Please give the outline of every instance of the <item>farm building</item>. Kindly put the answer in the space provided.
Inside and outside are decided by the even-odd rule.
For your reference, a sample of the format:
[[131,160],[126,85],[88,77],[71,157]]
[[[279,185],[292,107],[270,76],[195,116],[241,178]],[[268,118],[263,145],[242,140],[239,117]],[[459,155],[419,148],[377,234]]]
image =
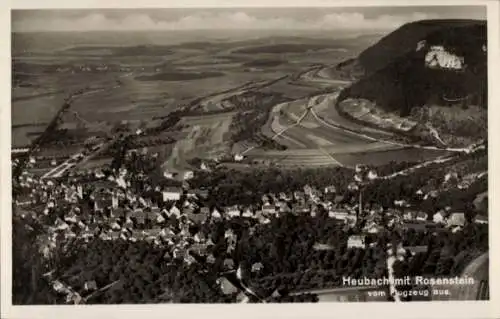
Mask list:
[[369,223],[364,229],[365,232],[367,233],[374,234],[379,233],[382,229],[382,227],[377,224],[373,222]]
[[363,235],[353,235],[348,238],[348,248],[360,248],[364,249],[366,246],[366,240],[365,242],[366,237]]
[[348,216],[349,215],[347,210],[334,210],[329,212],[329,217],[334,218],[340,220],[346,220]]
[[439,211],[433,215],[433,219],[434,223],[439,224],[446,224],[447,218],[447,213],[443,211]]
[[240,216],[241,212],[241,211],[237,206],[233,206],[231,207],[227,207],[224,209],[225,213],[225,215],[231,218]]
[[452,214],[451,214],[449,219],[448,220],[448,224],[447,222],[448,227],[453,227],[457,226],[462,227],[465,225],[465,214],[463,213],[454,213]]
[[308,213],[310,212],[310,208],[306,205],[294,205],[292,209],[293,212],[297,214]]
[[336,187],[332,185],[333,186],[329,186],[325,187],[324,192],[325,194],[330,193],[336,193]]
[[180,199],[182,193],[182,189],[177,187],[167,187],[162,193],[163,201],[175,201]]
[[426,221],[428,217],[428,214],[424,212],[418,212],[416,216],[416,220],[421,221]]
[[262,208],[262,213],[265,214],[269,214],[269,215],[277,213],[276,212],[276,207],[272,205],[266,204],[268,205],[263,205]]

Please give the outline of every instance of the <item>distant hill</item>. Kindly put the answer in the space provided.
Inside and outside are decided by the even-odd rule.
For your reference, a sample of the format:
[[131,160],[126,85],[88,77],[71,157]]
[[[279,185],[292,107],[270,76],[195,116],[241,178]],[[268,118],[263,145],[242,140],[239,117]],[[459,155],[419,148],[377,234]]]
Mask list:
[[[365,50],[355,59],[340,64],[339,66],[343,68],[351,68],[355,65],[363,69],[364,76],[370,74],[384,67],[398,57],[410,51],[414,50],[417,43],[429,35],[436,31],[441,31],[449,29],[459,29],[462,27],[475,27],[480,26],[484,27],[484,31],[486,31],[486,22],[478,20],[451,20],[424,20],[408,23],[394,31],[383,37],[376,43]],[[483,35],[486,37],[486,33]]]
[[339,102],[348,98],[363,98],[374,102],[382,109],[389,111],[399,111],[402,116],[409,115],[412,108],[431,103],[440,105],[471,104],[487,107],[487,55],[486,51],[487,33],[485,21],[471,20],[426,20],[406,24],[383,38],[378,42],[364,51],[356,58],[337,65],[336,69],[352,73],[358,80],[350,87],[345,89],[339,96]]

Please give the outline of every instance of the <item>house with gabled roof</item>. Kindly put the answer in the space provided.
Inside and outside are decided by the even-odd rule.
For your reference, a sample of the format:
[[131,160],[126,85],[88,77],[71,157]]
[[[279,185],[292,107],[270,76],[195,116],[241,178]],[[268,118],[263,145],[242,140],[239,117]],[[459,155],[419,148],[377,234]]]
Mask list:
[[308,196],[310,196],[311,193],[313,189],[310,185],[305,185],[303,188],[304,194]]
[[351,235],[348,239],[348,248],[360,248],[365,249],[366,247],[366,236],[364,235]]
[[190,215],[188,214],[193,214],[195,211],[195,209],[191,207],[186,207],[182,208],[182,215],[185,216]]
[[268,194],[273,203],[278,201],[278,195],[277,197],[275,193],[270,193]]
[[131,235],[130,237],[135,239],[136,240],[141,240],[145,239],[146,235],[145,231],[143,230],[136,229],[132,229],[131,231]]
[[365,226],[364,231],[367,233],[372,234],[376,234],[382,231],[382,227],[374,222],[372,222]]
[[279,203],[278,201],[279,212],[282,213],[286,213],[291,212],[291,209],[289,204],[287,203],[289,202],[281,201]]
[[137,214],[134,216],[135,220],[138,225],[144,225],[146,222],[145,214],[143,212],[138,214]]
[[198,188],[193,191],[197,194],[197,196],[202,199],[207,199],[209,196],[209,190],[206,188]]
[[69,224],[77,224],[80,220],[79,216],[78,216],[73,212],[65,216],[64,217],[64,221],[68,223]]
[[149,240],[155,239],[160,237],[162,230],[162,228],[157,226],[154,227],[146,231],[146,238],[149,238]]
[[200,213],[205,215],[208,216],[210,215],[210,208],[205,206],[200,208]]
[[416,220],[419,221],[427,221],[428,215],[427,213],[421,211],[416,214]]
[[194,224],[198,224],[200,225],[204,223],[205,223],[208,218],[208,215],[206,214],[201,213],[201,211],[199,212],[194,211],[186,215],[190,221],[191,220]]
[[168,201],[175,201],[180,200],[181,196],[183,192],[181,188],[179,187],[166,187],[162,192],[163,201],[165,202]]
[[254,214],[252,210],[248,207],[243,211],[242,216],[242,217],[249,218],[254,218]]
[[258,272],[262,271],[262,270],[264,267],[262,263],[260,262],[259,262],[252,264],[251,271],[252,272]]
[[258,219],[260,224],[268,224],[272,221],[270,219],[263,215],[261,215]]
[[201,256],[205,255],[207,247],[206,244],[200,243],[195,243],[190,246],[188,250],[189,252],[193,252],[198,255],[202,255]]
[[87,229],[82,231],[80,236],[85,240],[87,240],[94,237],[94,233],[91,231]]
[[196,191],[194,190],[188,190],[186,193],[186,197],[187,199],[196,200],[198,199],[198,195]]
[[448,219],[447,224],[448,227],[455,227],[457,226],[462,227],[464,226],[466,221],[465,218],[465,214],[463,213],[455,212],[457,213],[452,213]]
[[113,215],[119,218],[125,218],[127,213],[126,209],[125,209],[121,207],[117,207],[112,210],[112,215]]
[[145,211],[145,216],[146,220],[151,222],[155,222],[157,218],[160,211],[161,210],[157,209],[154,211],[151,209],[149,209]]
[[349,213],[347,210],[343,209],[336,209],[335,210],[331,210],[328,214],[330,218],[334,218],[336,219],[345,221],[348,217]]
[[160,224],[165,223],[168,217],[167,214],[167,210],[160,210],[156,215],[156,223]]
[[479,214],[475,216],[474,221],[477,224],[488,224],[488,216],[486,215]]
[[409,251],[411,255],[415,255],[419,253],[427,253],[428,249],[428,246],[426,245],[421,245],[417,246],[408,246],[403,248],[408,251]]
[[357,217],[355,213],[353,214],[351,213],[350,212],[345,220],[345,223],[351,227],[355,226],[357,221]]
[[215,207],[214,207],[211,214],[211,218],[214,219],[221,219],[222,217],[222,215],[219,210]]
[[241,212],[240,208],[239,207],[235,205],[236,206],[225,207],[224,209],[225,213],[224,215],[230,218],[232,218],[240,216]]
[[310,207],[304,204],[298,204],[294,205],[293,204],[292,211],[293,213],[298,214],[305,214],[310,213]]
[[304,192],[300,191],[294,191],[293,195],[294,199],[298,201],[300,200],[304,200],[305,198],[305,196]]
[[170,208],[169,213],[169,215],[172,216],[176,216],[177,218],[180,217],[181,213],[181,210],[175,205],[174,205]]
[[120,239],[121,235],[121,232],[119,231],[111,231],[109,235],[109,236],[111,239],[112,240],[116,240]]
[[100,232],[99,238],[102,240],[106,240],[104,241],[110,240],[112,239],[109,232],[103,232],[101,234]]
[[276,214],[276,207],[273,205],[267,204],[262,206],[261,210],[263,214],[272,215]]
[[95,280],[90,280],[92,281],[86,281],[84,284],[84,290],[87,291],[94,291],[98,289],[97,286],[97,284]]
[[418,214],[414,211],[412,211],[406,210],[403,215],[403,219],[407,221],[411,221],[416,219],[417,215]]
[[443,225],[447,223],[447,220],[448,214],[446,211],[442,210],[441,210],[437,212],[433,215],[433,222],[437,224],[443,224]]
[[319,200],[323,194],[322,193],[322,192],[315,188],[312,188],[310,192],[310,197],[314,200]]
[[121,223],[120,223],[118,218],[113,218],[115,217],[111,218],[110,217],[109,223],[110,227],[112,228],[110,229],[116,230],[120,230],[121,228]]
[[234,263],[233,259],[229,258],[226,258],[223,263],[225,269],[231,270],[234,269],[235,264]]
[[329,185],[331,186],[327,186],[324,188],[324,192],[325,194],[332,193],[336,193],[336,187],[333,185]]
[[270,200],[270,198],[267,194],[263,194],[261,198],[262,203],[264,204],[268,204]]

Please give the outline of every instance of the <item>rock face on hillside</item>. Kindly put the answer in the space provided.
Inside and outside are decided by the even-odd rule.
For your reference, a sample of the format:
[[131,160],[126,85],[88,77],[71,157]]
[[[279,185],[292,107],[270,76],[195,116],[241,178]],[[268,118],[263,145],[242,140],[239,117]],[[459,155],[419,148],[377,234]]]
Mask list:
[[486,22],[473,20],[427,20],[407,24],[391,33],[363,52],[356,58],[337,65],[337,70],[343,74],[350,73],[357,80],[349,87],[343,90],[338,98],[339,103],[347,99],[364,99],[373,102],[381,110],[407,117],[423,106],[450,107],[460,112],[470,106],[479,107],[487,112],[487,37]]
[[[465,67],[464,61],[464,57],[455,54],[446,50],[441,44],[437,46],[433,46],[430,48],[425,56],[425,66],[429,68],[447,70],[464,71]],[[417,47],[417,51],[425,46],[425,42]]]
[[[363,75],[368,75],[373,73],[378,70],[382,69],[399,57],[409,52],[414,51],[418,44],[428,37],[432,40],[443,33],[448,35],[449,39],[459,37],[462,30],[467,29],[474,32],[478,32],[477,36],[483,38],[486,42],[486,22],[475,20],[423,20],[406,24],[384,37],[379,41],[365,50],[355,59],[349,60],[339,64],[339,67],[347,70],[354,69]],[[467,42],[467,39],[461,39],[461,42]],[[481,46],[485,44],[485,41]]]

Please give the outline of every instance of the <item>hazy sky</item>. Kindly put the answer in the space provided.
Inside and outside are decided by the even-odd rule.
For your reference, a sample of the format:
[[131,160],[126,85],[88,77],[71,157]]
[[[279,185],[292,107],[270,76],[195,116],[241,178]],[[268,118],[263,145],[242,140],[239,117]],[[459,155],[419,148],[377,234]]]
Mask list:
[[486,8],[478,6],[430,6],[426,7],[367,7],[345,8],[278,8],[186,9],[139,9],[77,10],[73,9],[61,10],[12,10],[12,31],[93,31],[108,30],[113,31],[158,30],[240,29],[253,30],[279,29],[288,30],[392,30],[407,22],[424,19],[449,18],[486,19]]

